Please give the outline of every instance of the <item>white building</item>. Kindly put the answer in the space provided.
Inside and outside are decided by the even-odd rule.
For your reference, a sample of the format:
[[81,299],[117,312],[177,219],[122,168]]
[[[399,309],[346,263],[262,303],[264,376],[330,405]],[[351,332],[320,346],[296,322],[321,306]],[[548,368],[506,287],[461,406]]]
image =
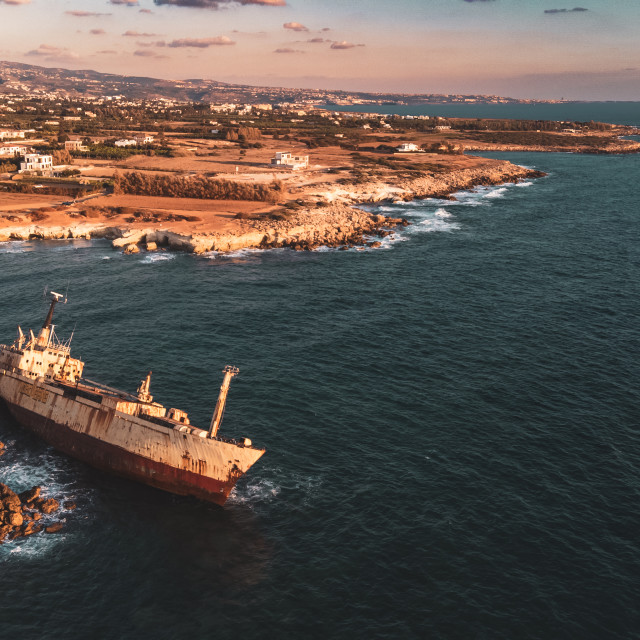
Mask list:
[[137,144],[136,140],[134,139],[120,139],[115,141],[114,145],[117,147],[123,147],[136,146]]
[[400,146],[396,147],[397,151],[401,153],[415,152],[420,150],[418,146],[419,145],[417,145],[413,143],[402,143]]
[[24,161],[20,163],[20,172],[34,172],[51,173],[53,169],[53,158],[51,155],[29,154],[24,155]]
[[25,155],[29,149],[23,145],[13,144],[9,144],[0,146],[0,155],[5,157],[9,156],[12,157]]
[[0,131],[0,139],[13,139],[20,138],[25,139],[25,131],[10,130],[4,129]]
[[152,143],[154,141],[154,137],[150,135],[144,134],[140,134],[142,135],[138,135],[134,136],[135,143],[139,145],[143,145]]
[[271,165],[275,165],[284,168],[295,170],[304,169],[308,167],[309,160],[309,156],[296,156],[289,152],[276,152],[275,157],[271,159]]
[[80,150],[84,150],[87,148],[83,145],[82,140],[69,140],[64,142],[65,150],[70,151]]

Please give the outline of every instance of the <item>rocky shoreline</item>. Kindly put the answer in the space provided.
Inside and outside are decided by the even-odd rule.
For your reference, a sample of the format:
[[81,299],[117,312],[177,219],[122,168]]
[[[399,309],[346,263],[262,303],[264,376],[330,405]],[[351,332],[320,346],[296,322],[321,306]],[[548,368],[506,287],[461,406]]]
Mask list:
[[[63,528],[63,521],[49,521],[43,522],[42,518],[59,511],[61,507],[60,502],[53,498],[45,498],[41,496],[41,487],[37,486],[18,494],[5,484],[0,483],[0,545],[21,537],[27,537],[41,532],[52,534],[60,532]],[[76,508],[76,504],[71,501],[65,501],[62,506],[63,510],[70,511]],[[0,456],[4,451],[4,444],[0,442]]]
[[249,248],[290,248],[296,250],[312,250],[322,246],[346,248],[365,245],[376,246],[379,241],[371,240],[371,236],[383,237],[392,233],[395,228],[409,224],[406,220],[369,213],[358,208],[357,204],[407,201],[420,198],[450,198],[452,193],[477,187],[517,182],[526,179],[542,177],[544,173],[500,160],[487,160],[483,167],[457,170],[446,173],[428,173],[411,179],[401,178],[369,179],[359,184],[323,183],[301,191],[300,196],[304,203],[299,209],[276,218],[240,219],[234,231],[190,233],[173,230],[168,226],[152,227],[129,224],[114,226],[102,221],[53,226],[40,224],[8,226],[0,230],[0,241],[12,241],[42,239],[103,238],[111,240],[113,247],[128,253],[166,249],[200,254],[208,252],[228,252]]

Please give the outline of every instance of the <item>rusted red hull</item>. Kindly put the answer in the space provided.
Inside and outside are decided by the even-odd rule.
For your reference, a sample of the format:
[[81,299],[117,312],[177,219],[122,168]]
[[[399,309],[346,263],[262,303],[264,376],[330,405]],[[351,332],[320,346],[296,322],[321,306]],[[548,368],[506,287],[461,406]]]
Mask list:
[[20,406],[7,402],[9,410],[16,420],[22,425],[39,436],[59,451],[101,470],[112,473],[179,495],[191,495],[203,500],[223,505],[236,482],[223,482],[138,455],[119,447],[53,422]]

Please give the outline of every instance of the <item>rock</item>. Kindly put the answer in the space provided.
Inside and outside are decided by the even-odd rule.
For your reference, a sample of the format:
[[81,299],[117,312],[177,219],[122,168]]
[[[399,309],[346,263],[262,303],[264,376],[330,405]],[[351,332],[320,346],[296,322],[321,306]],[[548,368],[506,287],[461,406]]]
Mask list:
[[31,503],[37,499],[40,495],[41,491],[41,487],[37,486],[18,494],[20,499],[22,503]]
[[33,521],[37,521],[41,519],[42,517],[42,515],[38,512],[36,512],[32,514],[32,519]]
[[63,528],[63,524],[61,523],[55,523],[53,524],[48,526],[44,529],[46,533],[50,534],[59,532]]
[[0,441],[0,450],[6,449],[5,448],[5,447],[4,443]]
[[12,495],[16,495],[7,485],[0,483],[0,499],[4,498],[6,496]]
[[9,514],[9,516],[6,523],[13,527],[20,527],[23,523],[24,520],[22,514],[13,512]]
[[77,508],[77,504],[73,501],[65,501],[63,504],[63,508],[67,510],[73,510]]
[[36,524],[33,522],[29,522],[22,530],[22,535],[26,537],[27,536],[31,535],[41,532],[44,526]]
[[146,245],[146,250],[150,252],[156,251],[157,249],[158,248],[156,243],[154,242],[147,242]]
[[129,244],[125,246],[124,251],[125,254],[136,254],[140,252],[140,250],[137,244]]
[[22,536],[23,534],[22,529],[18,528],[15,528],[8,536],[8,540],[10,541]]
[[39,502],[41,503],[37,506],[41,512],[45,514],[49,514],[54,512],[58,510],[60,505],[58,501],[52,498]]
[[382,244],[380,241],[376,241],[369,243],[369,245],[372,248],[378,248],[383,245]]
[[14,512],[20,512],[22,509],[22,504],[19,497],[15,493],[12,495],[8,495],[2,498],[1,502],[4,510]]

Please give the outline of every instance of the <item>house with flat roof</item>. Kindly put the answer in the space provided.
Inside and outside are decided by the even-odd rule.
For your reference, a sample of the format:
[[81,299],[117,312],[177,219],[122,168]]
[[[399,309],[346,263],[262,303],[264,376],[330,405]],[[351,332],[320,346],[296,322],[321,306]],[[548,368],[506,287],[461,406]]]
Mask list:
[[411,143],[402,143],[400,146],[396,147],[396,150],[401,153],[405,153],[421,151],[417,144]]
[[84,150],[85,148],[81,140],[77,139],[72,139],[74,140],[69,140],[65,141],[64,146],[65,144],[65,150],[69,151]]
[[308,168],[309,156],[298,156],[294,155],[290,152],[276,152],[275,157],[271,159],[271,165],[294,170],[304,169]]
[[20,163],[20,173],[33,172],[39,172],[43,175],[51,175],[53,170],[53,157],[50,155],[42,155],[33,153],[35,154],[26,154],[24,157],[24,161]]
[[5,157],[12,157],[25,155],[28,151],[28,147],[24,145],[16,144],[6,144],[0,146],[0,156]]

